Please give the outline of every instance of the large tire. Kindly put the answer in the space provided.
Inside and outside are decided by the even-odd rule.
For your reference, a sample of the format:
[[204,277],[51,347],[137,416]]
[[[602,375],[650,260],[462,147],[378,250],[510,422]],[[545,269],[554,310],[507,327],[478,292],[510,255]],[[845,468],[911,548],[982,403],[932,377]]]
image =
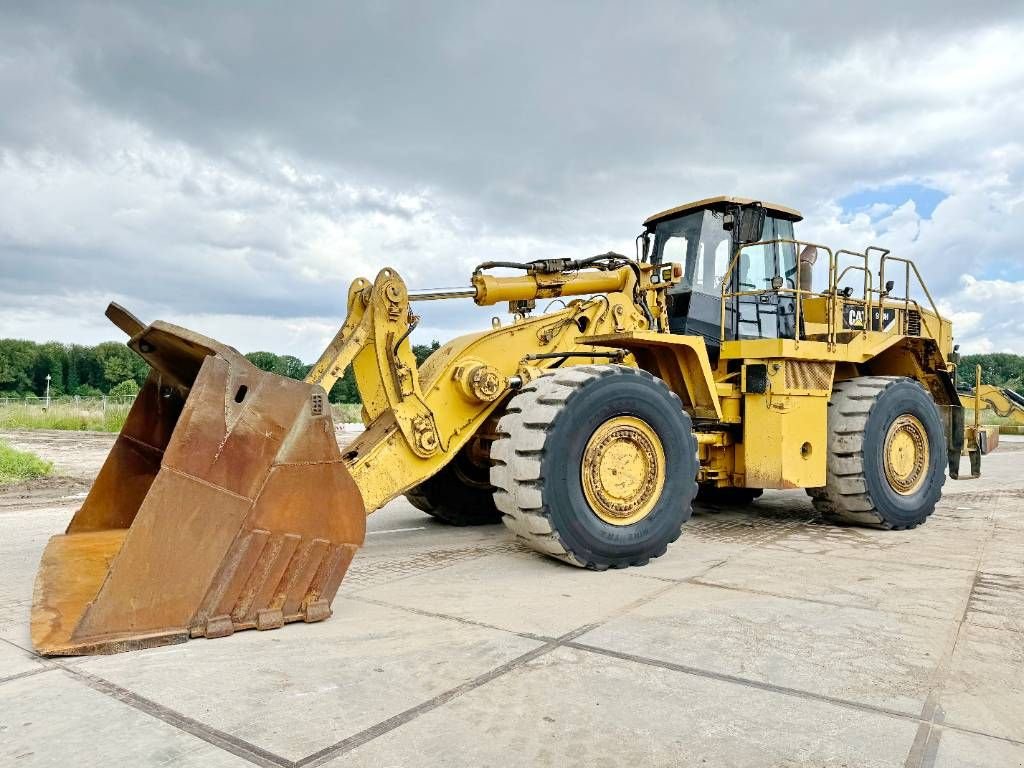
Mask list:
[[455,526],[467,526],[497,524],[502,520],[502,514],[495,505],[492,486],[489,481],[489,468],[479,467],[469,459],[464,449],[448,464],[436,474],[406,492],[405,496],[413,506],[443,522]]
[[934,401],[926,390],[915,380],[902,377],[869,376],[836,383],[828,408],[828,436],[827,481],[824,487],[807,489],[815,508],[821,515],[848,523],[897,530],[911,529],[923,523],[933,512],[945,481],[946,447],[942,421]]
[[[696,445],[690,421],[679,400],[663,381],[642,370],[616,365],[577,366],[545,375],[527,385],[512,401],[498,425],[498,437],[492,445],[491,483],[496,487],[495,500],[506,526],[528,547],[575,565],[596,570],[642,565],[664,553],[691,515],[698,467]],[[584,463],[591,467],[584,478]]]

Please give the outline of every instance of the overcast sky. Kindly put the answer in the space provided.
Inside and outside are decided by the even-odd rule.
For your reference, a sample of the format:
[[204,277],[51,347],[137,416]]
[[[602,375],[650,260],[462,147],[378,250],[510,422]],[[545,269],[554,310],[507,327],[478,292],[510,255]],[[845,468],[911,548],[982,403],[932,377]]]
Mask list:
[[[313,360],[341,320],[350,279],[395,265],[413,287],[461,285],[478,261],[631,252],[643,218],[655,211],[714,194],[735,194],[784,203],[804,211],[801,237],[857,250],[875,243],[916,259],[965,351],[1024,351],[1024,3],[873,3],[602,3],[452,2],[430,3],[2,3],[0,20],[0,336],[91,343],[120,337],[101,313],[115,299],[146,320],[161,318],[208,333],[245,351],[265,349]],[[428,304],[417,338],[422,342],[485,326],[490,313],[462,303]]]

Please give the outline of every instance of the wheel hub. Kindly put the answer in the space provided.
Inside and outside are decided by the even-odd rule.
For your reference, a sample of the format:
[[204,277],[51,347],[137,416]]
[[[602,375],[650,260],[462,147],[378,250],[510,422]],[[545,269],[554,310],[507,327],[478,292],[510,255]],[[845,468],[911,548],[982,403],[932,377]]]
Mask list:
[[927,434],[923,423],[912,414],[902,414],[890,425],[885,438],[883,453],[883,461],[886,477],[889,484],[900,495],[911,495],[919,489],[925,480],[929,464],[929,448]]
[[656,432],[643,420],[630,416],[619,416],[605,422],[592,435],[583,454],[582,477],[584,494],[594,514],[604,521],[614,525],[630,525],[646,517],[654,508],[663,490],[665,479],[665,455],[661,441]]

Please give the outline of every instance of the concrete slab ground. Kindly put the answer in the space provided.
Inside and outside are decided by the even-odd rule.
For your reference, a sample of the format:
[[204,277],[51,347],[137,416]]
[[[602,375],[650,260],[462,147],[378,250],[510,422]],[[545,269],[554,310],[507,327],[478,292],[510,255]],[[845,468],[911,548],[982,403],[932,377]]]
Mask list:
[[358,556],[326,622],[104,657],[46,660],[31,654],[27,627],[34,569],[47,538],[63,528],[104,456],[112,437],[82,433],[3,433],[0,437],[53,459],[68,479],[0,491],[0,766],[516,766],[908,766],[930,768],[1024,766],[1024,441],[1005,438],[999,452],[987,457],[981,481],[948,484],[936,516],[918,530],[899,533],[833,526],[817,521],[803,493],[769,493],[745,510],[700,508],[667,555],[644,568],[595,574],[523,552],[500,527],[449,529],[399,500],[370,518],[367,544]]

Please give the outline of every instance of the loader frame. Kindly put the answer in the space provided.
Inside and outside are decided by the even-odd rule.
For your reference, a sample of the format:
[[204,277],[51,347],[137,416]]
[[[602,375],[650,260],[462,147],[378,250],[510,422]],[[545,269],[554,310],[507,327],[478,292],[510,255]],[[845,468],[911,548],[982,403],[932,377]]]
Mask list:
[[[580,566],[600,568],[644,564],[678,537],[697,489],[741,491],[747,499],[766,488],[806,488],[818,509],[886,527],[914,527],[930,514],[941,490],[942,429],[950,478],[958,478],[961,452],[971,455],[971,478],[980,475],[981,454],[993,443],[978,423],[965,428],[950,322],[940,315],[914,263],[873,246],[857,253],[785,238],[758,240],[767,211],[797,222],[797,211],[741,198],[722,197],[678,207],[648,219],[636,260],[612,252],[587,258],[480,264],[467,287],[412,291],[391,267],[350,284],[346,319],[303,383],[259,371],[233,348],[164,322],[145,325],[114,304],[107,313],[154,369],[96,482],[65,534],[49,541],[38,573],[32,616],[33,645],[43,654],[108,652],[328,617],[332,598],[365,534],[365,517],[402,493],[412,494],[461,457],[477,464],[503,498],[494,510],[528,546]],[[586,466],[555,466],[562,489],[585,479],[592,498],[612,499],[603,518],[589,500],[588,518],[617,521],[618,541],[641,540],[649,509],[672,507],[673,495],[660,495],[618,519],[611,487],[631,473],[642,476],[639,487],[661,488],[667,472],[688,475],[675,491],[685,507],[657,520],[661,536],[626,554],[575,551],[555,529],[552,502],[539,485],[548,440],[568,440],[559,414],[604,397],[619,398],[605,423],[572,433]],[[924,434],[928,471],[927,510],[914,519],[881,519],[871,501],[866,473],[841,482],[858,486],[842,495],[831,486],[837,461],[863,465],[862,427],[872,424],[867,404],[895,398],[916,403],[916,416],[901,427],[900,440]],[[685,265],[649,261],[649,234],[673,217],[713,208],[732,245],[720,292],[720,337],[672,333],[669,296],[684,291]],[[410,341],[419,302],[469,298],[484,307],[507,302],[512,321],[493,318],[491,329],[458,337],[438,349],[418,368]],[[766,288],[741,291],[736,272],[748,248],[812,247],[828,255],[825,290],[809,289],[799,272],[789,287],[777,264]],[[338,447],[327,393],[350,365],[362,399],[365,431],[342,450]],[[792,331],[761,338],[739,331],[743,305],[793,308]],[[667,452],[657,431],[626,411],[649,397],[673,448]],[[838,434],[828,409],[836,402],[849,410],[847,432]],[[538,300],[560,300],[561,309],[534,314]],[[900,290],[885,276],[895,268],[905,278]]]
[[[356,280],[349,291],[349,317],[308,378],[328,388],[350,363],[364,403],[365,433],[352,444],[344,457],[364,496],[368,513],[424,481],[450,462],[520,386],[554,367],[612,361],[646,369],[669,384],[698,428],[699,482],[718,488],[804,488],[824,485],[827,406],[835,383],[863,375],[904,376],[923,383],[940,409],[946,428],[950,475],[957,478],[964,441],[963,412],[955,389],[950,322],[940,316],[914,264],[873,246],[860,253],[797,240],[781,239],[737,246],[722,286],[722,330],[717,360],[712,359],[701,337],[667,333],[664,327],[653,328],[637,307],[634,291],[638,284],[631,271],[565,274],[540,271],[520,277],[475,276],[475,287],[458,293],[483,297],[487,304],[508,300],[514,313],[512,324],[502,325],[496,317],[492,330],[462,337],[440,348],[417,371],[407,337],[418,320],[412,310],[412,298],[395,270],[383,269],[373,284]],[[730,290],[732,275],[746,249],[767,245],[817,248],[827,255],[827,287],[822,292],[782,286],[754,291]],[[794,338],[730,338],[727,315],[739,302],[768,294],[793,296],[797,308]],[[532,316],[518,311],[526,300],[599,290],[598,298],[574,301],[561,311]],[[886,267],[900,263],[905,280],[899,291],[885,281]],[[666,283],[645,285],[660,319]],[[974,432],[967,440],[976,477]],[[927,297],[927,308],[910,295],[915,288]],[[859,294],[843,284],[856,274]],[[647,281],[661,266],[643,265]],[[449,298],[435,291],[429,299]]]

